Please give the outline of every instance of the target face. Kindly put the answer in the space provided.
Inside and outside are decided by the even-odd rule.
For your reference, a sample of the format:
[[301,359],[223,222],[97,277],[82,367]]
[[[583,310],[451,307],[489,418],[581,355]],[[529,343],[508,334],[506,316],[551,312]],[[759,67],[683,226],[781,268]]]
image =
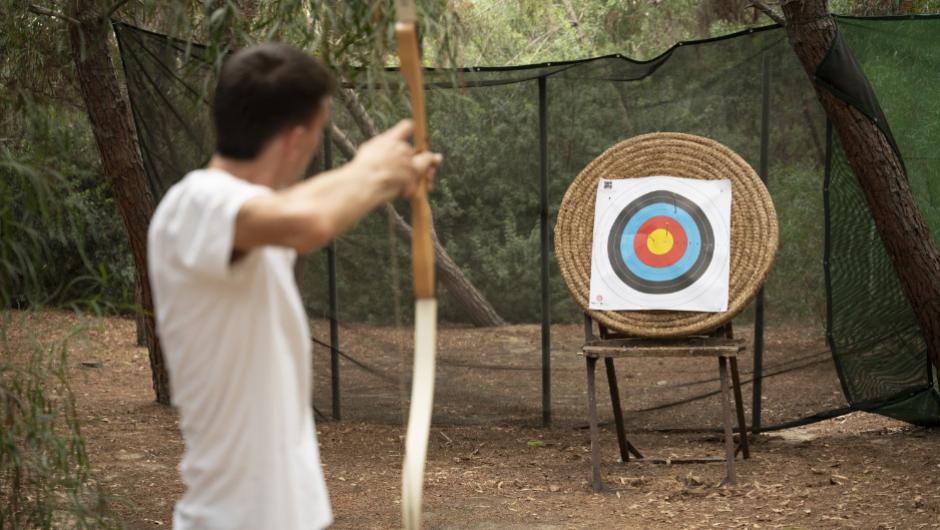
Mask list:
[[649,177],[643,179],[599,180],[595,215],[594,250],[592,255],[591,308],[611,310],[665,309],[703,311],[723,311],[727,309],[728,289],[728,264],[730,252],[730,181],[708,181],[670,177]]

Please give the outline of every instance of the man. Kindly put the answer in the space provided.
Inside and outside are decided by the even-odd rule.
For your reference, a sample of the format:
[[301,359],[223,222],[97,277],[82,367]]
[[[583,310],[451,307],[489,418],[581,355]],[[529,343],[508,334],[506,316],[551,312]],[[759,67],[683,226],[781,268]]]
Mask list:
[[353,160],[343,167],[297,183],[318,147],[329,116],[334,80],[318,61],[284,44],[267,44],[238,51],[224,63],[211,109],[217,136],[216,152],[206,168],[191,172],[168,191],[155,212],[149,231],[149,265],[158,327],[186,448],[180,469],[186,492],[175,508],[173,523],[175,530],[285,530],[323,528],[332,522],[312,421],[310,340],[308,323],[293,275],[295,255],[325,245],[379,205],[412,192],[421,178],[429,177],[442,158],[432,153],[415,154],[408,141],[413,125],[405,121],[363,145]]

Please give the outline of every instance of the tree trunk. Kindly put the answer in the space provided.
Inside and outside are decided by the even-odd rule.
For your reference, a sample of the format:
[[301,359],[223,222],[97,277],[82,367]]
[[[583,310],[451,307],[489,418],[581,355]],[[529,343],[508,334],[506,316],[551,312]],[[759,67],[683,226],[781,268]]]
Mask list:
[[[497,326],[506,325],[505,321],[496,311],[477,288],[468,280],[459,267],[450,257],[437,238],[436,233],[432,233],[436,259],[436,269],[440,282],[455,299],[458,304],[463,308],[473,324],[478,327]],[[356,151],[356,146],[341,129],[333,125],[331,135],[334,143],[347,159],[352,159]],[[398,213],[391,204],[387,204],[385,208],[391,220],[395,233],[405,241],[410,241],[412,230],[408,224]],[[359,117],[368,119],[367,115],[363,114]]]
[[[878,232],[900,280],[902,288],[915,313],[934,365],[940,367],[940,255],[916,202],[902,164],[886,137],[870,119],[817,85],[816,90],[820,102],[839,137],[849,163],[855,173],[873,216]],[[812,80],[837,31],[834,21],[828,14],[826,0],[786,0],[781,4],[787,21],[786,29],[791,45]]]
[[[138,311],[135,316],[136,332],[136,342],[137,346],[142,347],[147,346],[147,315],[142,311]],[[135,283],[135,303],[138,308],[142,308],[142,286],[139,278]]]
[[[467,278],[439,242],[436,233],[432,233],[436,259],[436,270],[441,283],[465,311],[474,325],[479,327],[507,325],[505,321],[478,290]],[[410,241],[412,234],[412,229],[390,204],[386,204],[386,208],[392,221],[395,232],[405,241]]]
[[127,232],[141,290],[141,305],[146,313],[146,330],[153,384],[157,402],[168,405],[170,401],[168,379],[159,342],[155,332],[152,296],[147,272],[146,245],[148,224],[156,205],[148,187],[129,107],[118,83],[109,50],[110,22],[101,17],[102,7],[93,0],[72,0],[69,5],[69,15],[80,23],[69,23],[69,40],[82,96],[93,131],[105,174],[111,183],[112,191]]

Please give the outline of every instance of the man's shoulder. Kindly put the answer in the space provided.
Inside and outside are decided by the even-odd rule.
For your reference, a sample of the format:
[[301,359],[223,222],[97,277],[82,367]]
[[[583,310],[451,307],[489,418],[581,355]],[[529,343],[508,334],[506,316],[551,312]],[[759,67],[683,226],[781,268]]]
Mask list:
[[228,195],[244,193],[246,189],[251,189],[255,185],[237,178],[223,171],[215,169],[198,169],[189,172],[169,189],[158,204],[154,219],[158,218],[161,214],[165,215],[172,211],[186,206],[201,207],[210,201],[223,200]]
[[181,211],[194,206],[198,206],[198,203],[208,199],[213,188],[221,190],[221,186],[216,182],[214,186],[212,181],[220,180],[205,169],[198,169],[190,172],[170,187],[159,201],[150,222],[150,233],[152,234],[180,215]]
[[189,171],[182,179],[172,186],[161,202],[171,201],[187,196],[197,196],[209,194],[218,195],[231,190],[240,190],[253,185],[235,177],[222,170],[206,168]]

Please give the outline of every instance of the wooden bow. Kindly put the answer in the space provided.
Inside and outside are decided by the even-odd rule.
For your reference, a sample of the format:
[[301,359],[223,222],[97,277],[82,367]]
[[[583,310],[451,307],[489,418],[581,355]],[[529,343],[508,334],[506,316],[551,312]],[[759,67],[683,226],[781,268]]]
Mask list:
[[[431,211],[427,196],[427,180],[420,183],[410,202],[412,214],[412,243],[413,281],[415,300],[415,350],[411,397],[402,474],[402,507],[403,527],[408,530],[420,530],[424,470],[433,405],[437,324],[437,303],[435,295],[435,257],[431,234]],[[414,126],[414,145],[418,152],[428,150],[428,136],[422,76],[416,27],[416,8],[413,0],[396,0],[396,24],[395,28],[401,71],[409,88]]]

